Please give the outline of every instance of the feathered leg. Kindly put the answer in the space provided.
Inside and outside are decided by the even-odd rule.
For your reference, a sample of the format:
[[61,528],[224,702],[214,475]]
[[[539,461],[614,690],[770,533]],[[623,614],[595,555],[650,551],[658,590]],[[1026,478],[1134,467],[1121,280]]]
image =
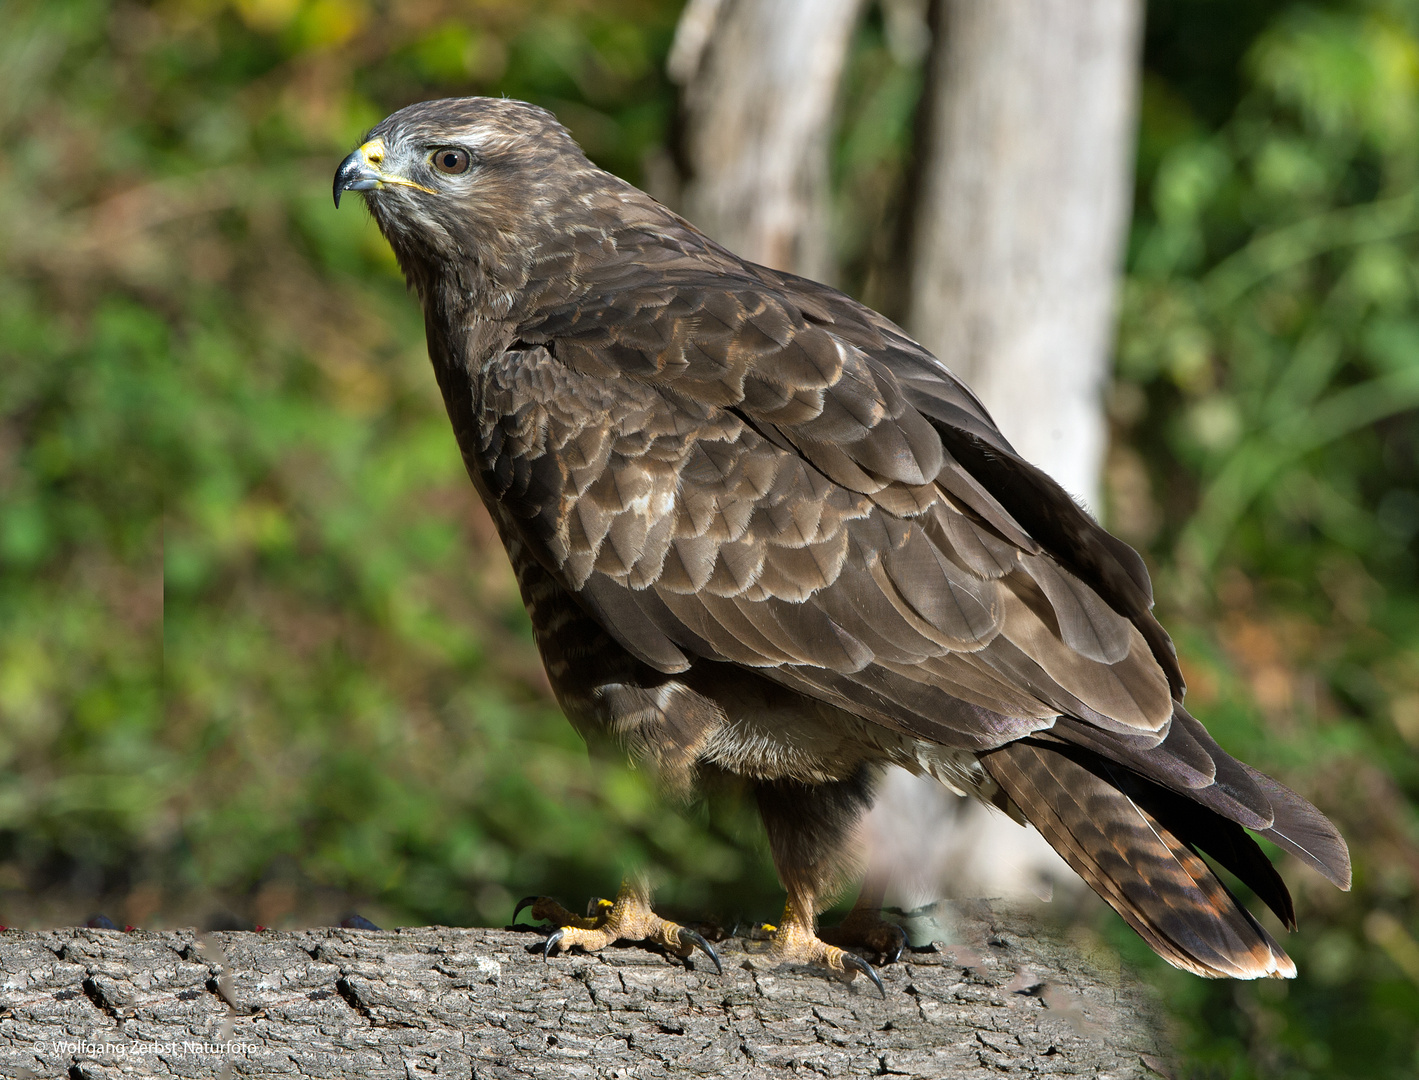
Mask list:
[[885,996],[880,977],[863,959],[821,939],[816,932],[816,912],[837,888],[854,861],[853,840],[859,820],[871,803],[871,775],[865,768],[846,781],[813,785],[795,781],[759,782],[754,790],[779,878],[787,893],[784,916],[771,937],[773,955],[781,961],[824,966],[850,976],[858,971],[868,976]]

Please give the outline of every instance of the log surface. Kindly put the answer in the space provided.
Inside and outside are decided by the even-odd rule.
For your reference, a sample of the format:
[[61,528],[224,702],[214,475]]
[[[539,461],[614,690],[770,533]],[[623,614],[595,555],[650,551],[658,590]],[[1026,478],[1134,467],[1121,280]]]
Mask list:
[[728,940],[718,946],[726,968],[721,977],[703,957],[689,963],[635,946],[544,959],[528,950],[542,938],[513,930],[429,928],[371,931],[325,928],[291,932],[116,931],[81,928],[0,934],[0,1075],[79,1078],[252,1076],[512,1078],[870,1076],[981,1078],[1007,1076],[1155,1077],[1164,1067],[1157,1008],[1107,954],[1088,954],[1045,933],[1026,919],[976,902],[944,906],[952,942],[905,953],[901,961],[882,969],[886,1000],[862,977],[848,985],[813,970],[772,964],[754,941]]

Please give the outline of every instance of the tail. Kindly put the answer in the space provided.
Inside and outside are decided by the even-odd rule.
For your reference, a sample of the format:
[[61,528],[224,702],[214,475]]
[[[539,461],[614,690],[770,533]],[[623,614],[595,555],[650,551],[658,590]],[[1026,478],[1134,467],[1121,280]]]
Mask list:
[[[1191,796],[1173,791],[1085,748],[1045,736],[1020,740],[983,755],[980,760],[1008,797],[1083,879],[1162,957],[1178,968],[1209,978],[1295,977],[1296,967],[1287,954],[1232,894],[1197,852],[1205,851],[1242,880],[1293,930],[1295,924],[1290,895],[1272,864],[1240,824]],[[1293,793],[1260,774],[1252,773],[1308,810],[1328,826],[1324,817]]]

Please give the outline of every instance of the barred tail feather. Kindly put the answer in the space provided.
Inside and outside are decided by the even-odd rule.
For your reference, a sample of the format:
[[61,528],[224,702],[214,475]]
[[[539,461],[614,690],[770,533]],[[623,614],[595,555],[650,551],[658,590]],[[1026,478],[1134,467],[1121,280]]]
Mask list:
[[1292,921],[1289,893],[1262,853],[1240,826],[1080,748],[1043,740],[1025,739],[982,755],[981,761],[1006,794],[1069,864],[1159,955],[1178,968],[1206,977],[1295,977],[1295,965],[1277,943],[1228,890],[1194,848],[1204,847],[1256,891],[1290,925]]

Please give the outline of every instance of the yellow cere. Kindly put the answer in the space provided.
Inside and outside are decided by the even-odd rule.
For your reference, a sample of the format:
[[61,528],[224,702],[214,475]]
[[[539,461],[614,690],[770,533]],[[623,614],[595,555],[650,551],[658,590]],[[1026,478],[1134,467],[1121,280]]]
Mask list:
[[382,164],[385,154],[385,145],[382,138],[376,138],[362,145],[359,150],[366,163],[376,168]]
[[379,180],[381,185],[387,184],[411,187],[429,194],[439,194],[436,190],[402,177],[383,174],[381,167],[386,155],[386,148],[383,138],[376,138],[364,144],[358,149],[367,164],[380,173]]

